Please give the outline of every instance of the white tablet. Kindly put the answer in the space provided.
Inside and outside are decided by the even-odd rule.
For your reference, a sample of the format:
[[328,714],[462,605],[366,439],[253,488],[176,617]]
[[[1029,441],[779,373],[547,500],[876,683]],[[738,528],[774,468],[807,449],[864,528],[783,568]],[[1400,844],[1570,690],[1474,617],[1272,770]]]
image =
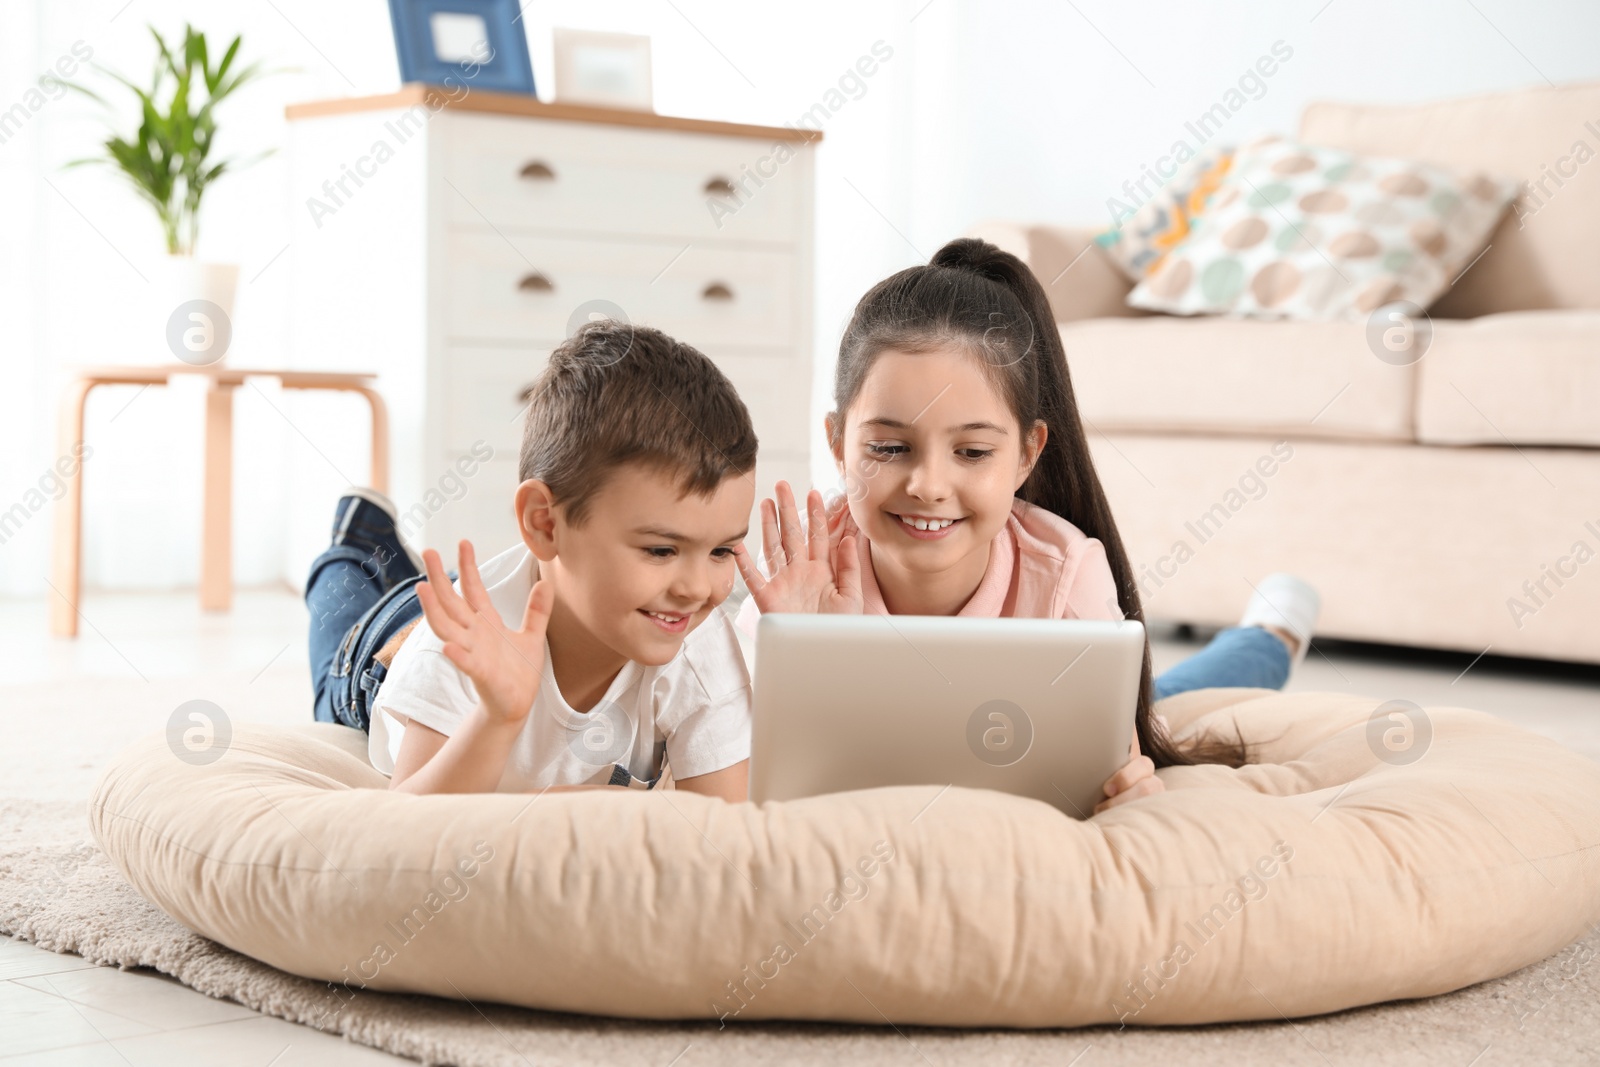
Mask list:
[[758,622],[749,795],[756,803],[892,785],[927,784],[993,789],[1041,800],[1075,817],[1086,818],[1101,799],[1103,783],[1128,761],[1146,637],[1140,622],[904,616],[767,614]]

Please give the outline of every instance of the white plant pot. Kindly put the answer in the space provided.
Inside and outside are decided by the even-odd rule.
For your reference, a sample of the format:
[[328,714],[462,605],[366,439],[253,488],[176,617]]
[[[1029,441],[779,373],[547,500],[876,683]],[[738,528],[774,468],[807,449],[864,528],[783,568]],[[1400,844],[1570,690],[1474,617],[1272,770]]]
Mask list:
[[196,366],[214,365],[225,358],[232,343],[232,318],[239,271],[238,265],[201,262],[190,256],[169,256],[159,263],[152,279],[151,308],[159,355],[164,360],[177,359]]

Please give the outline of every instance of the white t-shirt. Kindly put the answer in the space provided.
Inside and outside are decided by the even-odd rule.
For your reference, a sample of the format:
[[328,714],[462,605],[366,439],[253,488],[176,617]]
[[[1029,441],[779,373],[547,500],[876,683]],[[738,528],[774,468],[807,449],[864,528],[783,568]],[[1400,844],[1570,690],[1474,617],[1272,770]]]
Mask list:
[[[516,740],[498,789],[503,792],[536,791],[555,784],[606,784],[619,764],[635,778],[649,782],[659,775],[664,754],[677,781],[720,770],[749,758],[751,715],[751,680],[730,622],[719,606],[687,636],[678,654],[665,665],[651,667],[628,661],[600,701],[588,712],[573,711],[558,690],[547,643],[542,681],[526,724]],[[403,643],[376,695],[370,724],[369,759],[377,770],[392,775],[407,724],[413,720],[449,737],[480,702],[470,678],[443,655],[442,643],[423,619]],[[538,559],[521,544],[482,564],[480,574],[491,601],[509,627],[519,627],[538,571]]]

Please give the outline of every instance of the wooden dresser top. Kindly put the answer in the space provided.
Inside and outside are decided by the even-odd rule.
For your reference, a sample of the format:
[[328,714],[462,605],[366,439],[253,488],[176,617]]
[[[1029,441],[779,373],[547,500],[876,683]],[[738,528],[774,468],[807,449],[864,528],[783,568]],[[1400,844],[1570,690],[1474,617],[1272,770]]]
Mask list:
[[524,95],[474,90],[457,99],[446,89],[422,84],[407,84],[394,93],[361,97],[339,98],[288,105],[285,115],[293,120],[377,110],[409,108],[421,104],[433,110],[446,109],[458,111],[684,131],[767,140],[812,143],[822,140],[822,131],[803,128],[761,126],[661,115],[655,113],[575,104],[546,103]]

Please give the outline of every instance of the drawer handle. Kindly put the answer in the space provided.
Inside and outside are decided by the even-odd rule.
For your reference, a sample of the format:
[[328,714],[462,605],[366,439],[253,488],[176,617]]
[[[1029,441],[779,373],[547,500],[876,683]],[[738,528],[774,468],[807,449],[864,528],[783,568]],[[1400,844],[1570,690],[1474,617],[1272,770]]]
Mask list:
[[529,180],[554,180],[556,176],[552,168],[542,161],[531,161],[522,167],[519,177]]
[[703,190],[707,195],[711,195],[727,197],[736,197],[736,190],[732,183],[721,176],[712,178],[705,183]]
[[706,286],[702,292],[702,299],[709,301],[730,301],[734,299],[734,293],[729,286],[721,282],[712,282]]
[[554,288],[553,283],[543,274],[537,271],[533,271],[523,276],[518,283],[518,290],[526,292],[551,292]]

